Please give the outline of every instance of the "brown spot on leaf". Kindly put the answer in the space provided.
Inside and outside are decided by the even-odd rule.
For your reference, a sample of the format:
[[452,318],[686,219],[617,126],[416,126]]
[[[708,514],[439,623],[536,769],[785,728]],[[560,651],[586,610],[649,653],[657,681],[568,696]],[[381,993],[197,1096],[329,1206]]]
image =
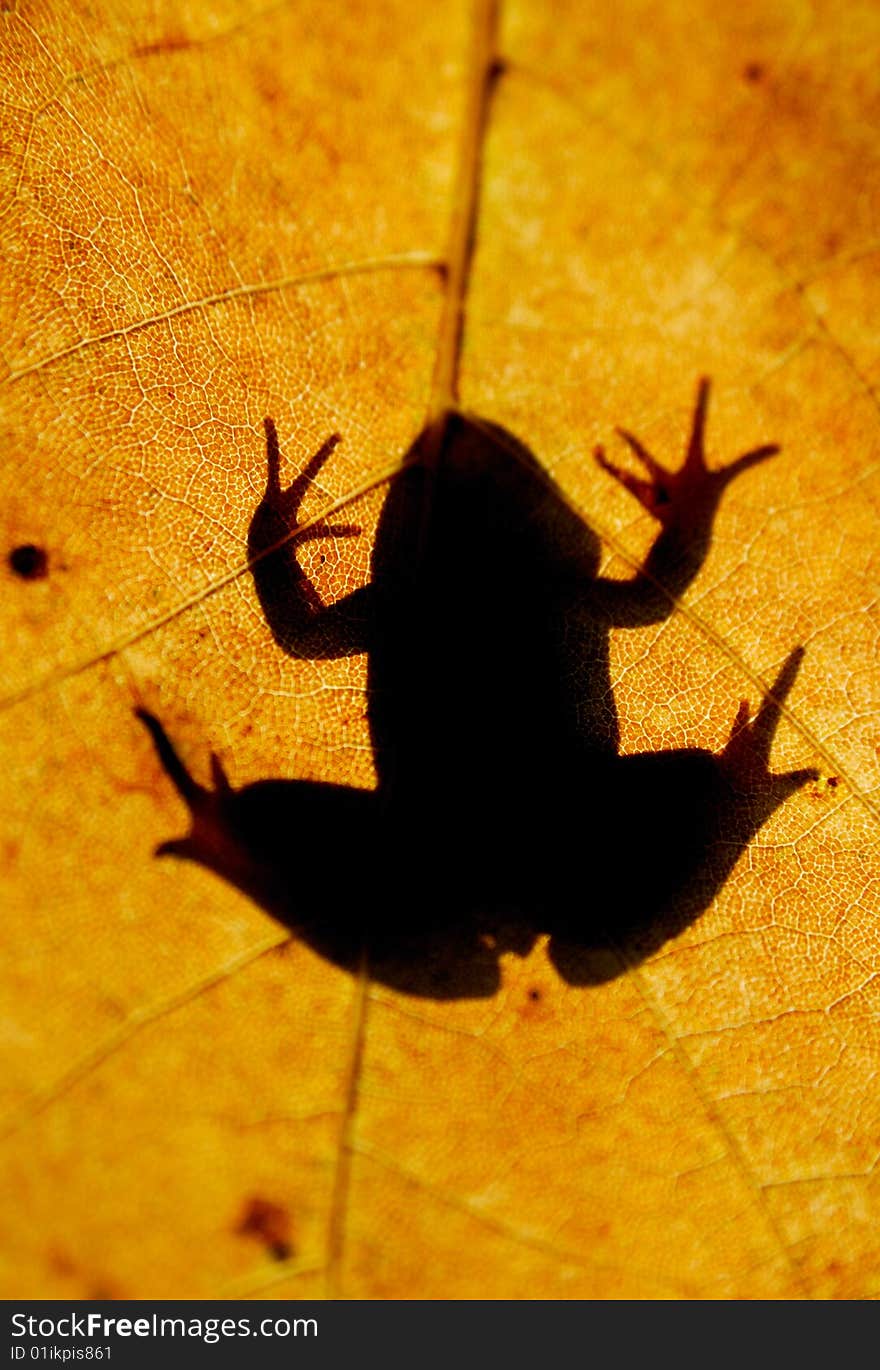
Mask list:
[[89,1291],[87,1295],[88,1299],[96,1301],[115,1301],[125,1296],[110,1284],[99,1282],[94,1285]]
[[52,1247],[47,1254],[47,1262],[50,1269],[61,1277],[68,1277],[75,1273],[75,1265],[68,1253],[60,1248]]
[[267,1249],[274,1259],[281,1261],[289,1258],[293,1252],[290,1217],[286,1209],[279,1205],[260,1197],[253,1197],[246,1202],[243,1214],[235,1230],[241,1235],[256,1237]]

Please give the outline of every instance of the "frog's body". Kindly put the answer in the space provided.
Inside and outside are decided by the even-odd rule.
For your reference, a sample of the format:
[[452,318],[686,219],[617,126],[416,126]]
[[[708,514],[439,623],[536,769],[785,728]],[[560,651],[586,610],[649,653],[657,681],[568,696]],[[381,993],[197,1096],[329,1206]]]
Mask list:
[[568,802],[576,775],[582,778],[590,753],[616,755],[617,737],[612,714],[585,708],[574,681],[589,698],[592,682],[608,680],[608,626],[594,620],[575,652],[576,619],[583,638],[585,587],[594,580],[598,561],[597,540],[519,446],[501,445],[498,433],[455,418],[434,470],[413,462],[393,485],[380,519],[372,563],[372,614],[368,680],[368,710],[381,796],[391,809],[427,812],[454,832],[459,849],[470,838],[481,845],[495,832],[509,854],[533,831],[536,806],[546,812],[559,801]]
[[[702,864],[719,821],[733,850],[808,774],[778,777],[746,817],[724,760],[696,750],[618,758],[618,729],[608,663],[609,629],[662,620],[702,563],[720,493],[731,473],[775,451],[764,447],[714,476],[701,461],[706,388],[701,389],[688,463],[678,476],[663,473],[635,440],[625,435],[654,478],[646,483],[611,469],[664,523],[644,570],[627,582],[598,578],[599,542],[522,443],[500,428],[455,414],[418,441],[390,486],[374,542],[369,585],[332,606],[324,607],[298,566],[293,540],[265,555],[290,532],[306,484],[332,449],[331,441],[287,493],[280,489],[275,428],[267,421],[270,481],[251,525],[250,548],[257,591],[275,640],[289,654],[314,658],[368,652],[368,713],[378,784],[374,793],[306,782],[267,780],[234,792],[218,772],[216,789],[204,791],[185,774],[158,722],[145,715],[162,757],[195,816],[191,837],[164,847],[211,866],[253,893],[334,960],[351,967],[366,952],[375,975],[412,991],[434,995],[488,993],[498,984],[498,953],[529,948],[540,931],[552,932],[551,956],[570,980],[604,978],[580,948],[649,928]],[[776,715],[767,713],[752,751],[761,754],[763,775]],[[696,913],[684,893],[672,922],[689,921]],[[353,529],[318,527],[309,536],[346,535]],[[780,686],[787,689],[797,664],[793,656]],[[608,895],[613,888],[617,913],[609,920]],[[741,834],[731,842],[734,809]]]

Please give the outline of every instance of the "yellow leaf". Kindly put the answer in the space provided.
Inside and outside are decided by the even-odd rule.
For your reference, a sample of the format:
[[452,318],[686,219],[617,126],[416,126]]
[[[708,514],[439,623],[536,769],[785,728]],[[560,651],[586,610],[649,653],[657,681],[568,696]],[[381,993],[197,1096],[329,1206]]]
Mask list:
[[[866,1297],[878,1293],[878,793],[880,789],[876,284],[878,11],[748,0],[747,4],[399,4],[50,4],[4,14],[0,439],[3,445],[2,911],[3,1294],[51,1297]],[[412,944],[367,955],[291,931],[242,865],[154,858],[154,848],[185,833],[188,817],[135,711],[159,720],[184,774],[238,802],[262,781],[343,787],[365,801],[389,771],[376,731],[375,652],[298,653],[251,521],[266,492],[266,433],[286,488],[335,432],[342,436],[303,493],[292,555],[323,604],[337,604],[371,580],[409,452],[436,474],[427,514],[445,505],[449,584],[432,561],[430,616],[410,623],[435,649],[429,725],[407,704],[422,746],[440,736],[402,860],[425,867],[412,890]],[[489,795],[488,833],[514,832],[505,875],[544,862],[553,900],[532,918],[476,927],[500,986],[466,981],[466,956],[442,989],[419,920],[463,857],[480,860],[475,829],[441,832],[451,761],[479,746],[504,719],[512,750],[460,777],[463,814]],[[698,559],[649,561],[662,504],[608,471],[640,468],[614,431],[624,427],[671,472],[680,469],[698,376],[714,378],[705,448],[713,472],[769,442],[783,450],[727,484]],[[570,679],[533,652],[564,565],[596,553],[588,572],[620,587],[647,565],[665,612],[602,630],[602,657],[583,654],[579,609],[560,615],[575,652]],[[536,856],[510,821],[518,773],[538,782],[554,679],[588,735],[613,743],[606,768],[583,773],[589,824],[527,797],[542,836]],[[327,831],[291,823],[287,897],[348,891],[354,919],[380,917],[369,850],[332,807]],[[517,561],[510,541],[452,540],[500,507],[533,559]],[[483,480],[450,499],[457,455],[478,450]],[[700,812],[715,823],[703,865],[686,846]],[[582,904],[592,911],[568,959],[557,950]],[[633,889],[652,914],[648,928],[621,925]],[[687,876],[687,890],[650,892],[653,870]],[[469,567],[488,637],[467,618]],[[390,656],[418,678],[398,634]],[[414,514],[393,527],[420,546]]]

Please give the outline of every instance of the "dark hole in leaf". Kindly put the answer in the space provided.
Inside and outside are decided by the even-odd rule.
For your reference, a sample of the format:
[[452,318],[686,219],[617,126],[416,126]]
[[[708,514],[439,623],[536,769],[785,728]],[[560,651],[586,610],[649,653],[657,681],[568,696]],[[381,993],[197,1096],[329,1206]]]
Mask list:
[[32,580],[44,579],[48,574],[48,556],[44,548],[32,543],[28,543],[17,546],[9,554],[8,560],[11,568],[21,579]]

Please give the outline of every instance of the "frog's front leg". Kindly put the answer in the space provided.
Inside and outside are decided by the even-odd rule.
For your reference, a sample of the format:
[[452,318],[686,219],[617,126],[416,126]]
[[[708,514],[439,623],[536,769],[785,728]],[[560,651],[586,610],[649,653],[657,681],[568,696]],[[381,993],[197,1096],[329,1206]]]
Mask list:
[[306,492],[341,439],[338,433],[330,436],[286,490],[281,487],[279,442],[273,419],[264,419],[267,448],[267,479],[265,493],[251,520],[248,538],[249,564],[263,612],[277,643],[290,655],[312,659],[355,654],[369,650],[370,586],[364,587],[327,606],[297,561],[297,547],[310,540],[356,537],[362,530],[353,524],[330,525],[322,520],[297,528],[297,516]]
[[777,444],[768,443],[749,450],[721,469],[709,470],[705,453],[705,431],[710,384],[706,377],[699,381],[692,427],[683,464],[677,471],[664,467],[631,432],[621,427],[617,430],[647,474],[637,475],[623,469],[608,459],[601,445],[594,450],[598,464],[628,490],[662,527],[640,572],[631,582],[603,581],[598,582],[603,604],[614,619],[624,627],[661,620],[670,614],[674,600],[684,593],[704,563],[709,548],[714,519],[724,491],[736,477],[780,452]]

